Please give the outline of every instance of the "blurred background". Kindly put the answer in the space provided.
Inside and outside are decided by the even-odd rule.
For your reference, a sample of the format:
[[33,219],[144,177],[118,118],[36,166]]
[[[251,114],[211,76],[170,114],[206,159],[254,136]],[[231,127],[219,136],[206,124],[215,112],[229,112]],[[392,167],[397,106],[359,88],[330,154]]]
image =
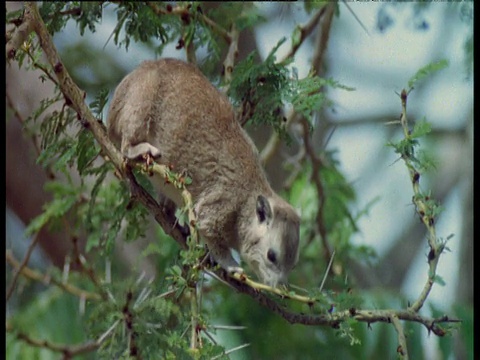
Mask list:
[[[426,359],[473,359],[473,244],[473,2],[460,2],[406,3],[376,2],[340,2],[331,24],[327,47],[317,71],[322,77],[332,78],[356,91],[326,88],[331,103],[315,116],[312,140],[318,151],[334,151],[341,171],[357,193],[349,211],[356,214],[370,204],[367,214],[357,220],[358,231],[351,240],[356,244],[372,246],[378,256],[369,267],[355,262],[350,271],[355,272],[358,286],[368,294],[364,307],[377,308],[406,306],[399,299],[416,299],[426,281],[427,271],[425,229],[415,214],[411,199],[413,193],[405,165],[385,143],[402,138],[400,126],[386,124],[399,118],[402,106],[398,95],[419,68],[445,58],[450,65],[422,82],[409,96],[408,111],[410,122],[424,118],[432,124],[432,132],[422,141],[437,166],[421,177],[421,188],[428,189],[444,208],[436,223],[437,235],[444,239],[454,234],[447,244],[450,251],[442,255],[437,272],[446,285],[435,285],[422,312],[426,315],[444,313],[464,318],[463,329],[454,338],[439,339],[420,326],[416,329],[418,354]],[[350,346],[347,341],[333,337],[331,330],[288,325],[279,318],[262,315],[256,304],[246,300],[234,310],[225,305],[218,315],[219,321],[249,326],[243,333],[217,334],[224,344],[234,346],[247,341],[251,346],[232,355],[231,359],[274,358],[282,353],[285,358],[307,358],[360,359],[389,354],[392,359],[397,356],[388,347],[395,348],[395,334],[392,328],[386,336],[383,325],[374,325],[373,331],[358,330],[363,344]],[[36,164],[32,143],[15,117],[25,119],[37,107],[45,92],[52,91],[52,85],[38,81],[38,74],[21,70],[14,64],[7,67],[6,200],[6,248],[11,249],[21,260],[30,241],[22,236],[26,223],[39,213],[48,196],[42,189],[49,176]],[[113,3],[104,8],[102,21],[93,33],[87,30],[81,37],[77,26],[72,20],[63,31],[55,35],[54,41],[66,66],[79,86],[87,92],[87,104],[102,89],[109,88],[111,93],[122,77],[146,59],[156,58],[159,41],[153,40],[146,44],[131,43],[128,50],[114,46],[111,35],[117,21]],[[313,15],[306,12],[303,3],[258,3],[254,4],[265,21],[242,34],[239,44],[239,61],[255,49],[263,60],[282,37],[290,38],[296,25],[306,23]],[[43,231],[29,266],[47,270],[52,263],[61,267],[70,249],[60,234]],[[267,165],[267,171],[276,189],[281,191],[289,173],[282,164],[293,153],[291,148],[284,146]],[[310,72],[316,37],[314,32],[299,49],[292,64],[301,79]],[[148,241],[117,245],[117,260],[126,268],[135,261]],[[270,130],[262,127],[248,127],[260,151],[270,136]],[[154,260],[150,258],[137,266],[139,270],[155,276],[158,270]],[[175,43],[164,48],[162,57],[184,57],[184,52],[176,50]],[[7,304],[7,316],[21,308],[22,297],[14,298]],[[281,344],[276,343],[279,332],[259,329],[259,322],[283,330]],[[290,48],[289,39],[278,49],[277,58],[282,58]],[[242,318],[241,306],[258,318],[247,320]],[[7,2],[7,10],[22,5]],[[224,296],[231,300],[235,295],[226,290]],[[317,280],[323,276],[322,272],[311,275]],[[72,300],[67,309],[74,309],[77,305]],[[151,234],[158,237],[158,229],[153,228]],[[206,2],[205,8],[217,6]],[[202,49],[197,56],[202,63]],[[218,73],[211,80],[218,83]]]

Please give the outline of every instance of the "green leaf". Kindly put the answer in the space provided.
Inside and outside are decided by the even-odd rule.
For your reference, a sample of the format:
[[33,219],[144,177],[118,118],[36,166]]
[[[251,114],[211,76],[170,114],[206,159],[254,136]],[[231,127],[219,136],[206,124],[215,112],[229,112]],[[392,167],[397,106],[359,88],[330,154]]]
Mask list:
[[434,278],[434,282],[439,285],[443,287],[444,285],[445,287],[446,283],[443,279],[442,277],[437,274],[436,274]]
[[159,243],[155,242],[150,242],[145,249],[141,253],[143,257],[146,257],[150,255],[161,255],[163,254],[162,249]]
[[291,38],[292,48],[294,48],[298,46],[301,40],[301,27],[298,25],[297,25],[294,30]]
[[182,208],[177,208],[175,212],[175,217],[177,218],[179,226],[183,226],[188,223],[188,216],[186,211]]
[[89,106],[98,118],[100,118],[102,113],[105,106],[108,101],[109,95],[109,89],[107,88],[103,88],[105,89],[100,90],[98,94],[96,95],[94,99],[89,105]]
[[99,155],[100,149],[96,146],[92,132],[86,129],[82,128],[79,132],[78,136],[78,141],[75,148],[75,152],[77,157],[77,169],[80,175],[83,175],[85,170],[91,165],[94,159]]
[[184,185],[188,185],[192,184],[192,178],[188,176],[187,175],[184,179]]
[[431,123],[427,122],[425,118],[420,119],[422,120],[416,122],[414,126],[414,128],[410,135],[413,138],[418,138],[423,136],[431,132]]
[[423,67],[419,70],[417,72],[408,82],[408,88],[413,88],[417,83],[435,72],[445,68],[448,66],[448,61],[445,59],[439,61],[431,63]]
[[44,211],[30,222],[25,231],[26,236],[29,236],[41,230],[46,224],[55,219],[57,219],[65,215],[77,201],[77,194],[75,190],[63,184],[57,182],[47,183],[46,190],[49,191],[54,192],[54,199],[44,206]]

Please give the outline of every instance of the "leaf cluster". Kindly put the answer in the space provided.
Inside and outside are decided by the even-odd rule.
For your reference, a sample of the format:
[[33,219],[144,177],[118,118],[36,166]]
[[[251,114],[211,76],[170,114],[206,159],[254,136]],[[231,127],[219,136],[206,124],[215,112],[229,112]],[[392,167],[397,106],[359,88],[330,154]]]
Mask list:
[[52,35],[62,30],[70,19],[74,19],[79,27],[80,34],[83,35],[87,27],[91,32],[95,32],[96,28],[95,29],[96,24],[100,22],[102,18],[103,2],[89,1],[90,2],[78,1],[65,2],[61,1],[56,1],[54,2],[43,2],[41,7],[39,7],[39,11],[46,24],[49,31]]
[[[45,190],[51,192],[53,200],[44,205],[44,212],[34,219],[27,228],[27,234],[32,234],[41,230],[44,226],[56,224],[67,216],[76,219],[74,223],[83,226],[87,234],[87,251],[99,247],[109,255],[112,251],[119,233],[123,233],[127,241],[131,241],[143,236],[148,213],[144,207],[136,203],[131,205],[130,195],[124,184],[117,181],[111,182],[106,180],[108,174],[113,172],[113,166],[109,163],[103,163],[99,165],[94,161],[99,157],[100,149],[91,132],[84,128],[76,129],[76,115],[67,107],[63,105],[61,111],[55,110],[51,111],[51,107],[57,104],[62,98],[59,96],[42,100],[40,107],[32,114],[28,121],[34,124],[41,119],[41,124],[39,128],[41,149],[37,162],[44,167],[51,167],[52,171],[64,173],[68,179],[64,182],[54,180],[46,185]],[[95,112],[101,114],[106,103],[107,91],[102,91],[90,104]],[[73,180],[72,175],[75,171],[80,177],[80,184]]]
[[[117,24],[113,32],[113,38],[116,45],[124,46],[127,50],[132,39],[136,42],[149,42],[152,38],[156,38],[160,39],[163,45],[173,40],[172,31],[176,30],[178,32],[180,25],[177,17],[170,14],[160,15],[156,15],[151,8],[140,2],[120,2],[116,10],[117,18]],[[125,32],[121,32],[124,28]],[[123,33],[123,38],[120,37]]]
[[[320,285],[321,277],[327,266],[328,259],[319,260],[319,255],[322,251],[322,240],[319,236],[325,236],[326,240],[335,250],[335,263],[344,265],[346,269],[348,260],[353,259],[369,262],[375,260],[376,254],[372,246],[356,245],[351,242],[352,235],[358,232],[357,221],[368,214],[369,210],[379,199],[374,199],[358,210],[353,210],[357,197],[354,187],[345,177],[339,168],[340,164],[337,159],[337,151],[325,151],[321,153],[322,165],[318,170],[319,179],[322,187],[322,196],[318,194],[318,189],[312,179],[312,168],[306,164],[306,170],[296,180],[289,191],[288,198],[290,203],[301,210],[302,223],[300,237],[307,244],[302,251],[303,266],[305,273],[296,275],[300,278],[293,280],[300,285],[305,279],[306,274],[318,274],[317,281]],[[338,283],[342,289],[349,287],[341,278]],[[318,232],[319,226],[323,228],[322,234]]]
[[418,70],[415,74],[415,75],[410,78],[408,82],[408,89],[411,89],[418,83],[435,72],[436,72],[447,67],[448,65],[448,61],[444,59],[443,59],[436,62],[430,63]]
[[230,29],[233,23],[237,29],[237,30],[242,31],[248,28],[251,28],[266,21],[266,18],[260,14],[256,4],[252,2],[222,2],[208,12],[209,17],[225,29]]
[[254,62],[257,55],[255,51],[237,65],[233,71],[232,78],[228,93],[235,105],[250,109],[252,114],[248,121],[253,125],[265,124],[270,126],[281,135],[287,136],[283,111],[284,106],[292,106],[296,112],[302,115],[311,123],[314,113],[329,103],[324,91],[325,87],[340,88],[346,90],[354,90],[351,88],[343,85],[332,79],[323,79],[310,72],[308,76],[299,80],[296,69],[289,69],[292,59],[288,59],[283,62],[277,62],[276,52],[287,39],[283,37],[272,50],[264,61],[259,63]]
[[[170,298],[161,293],[165,289],[162,284],[148,284],[130,279],[123,282],[116,282],[104,289],[110,294],[110,300],[98,304],[92,308],[87,325],[88,332],[95,338],[99,338],[113,326],[112,333],[97,352],[97,356],[102,359],[121,358],[127,358],[130,350],[129,345],[133,338],[142,358],[164,358],[168,359],[183,358],[190,358],[188,351],[188,337],[179,336],[187,326],[189,319],[186,315],[182,299],[176,298]],[[127,324],[125,320],[127,316],[129,320]]]
[[281,129],[281,122],[280,117],[284,103],[284,99],[290,91],[291,87],[289,79],[289,72],[285,64],[277,63],[275,54],[278,49],[286,40],[284,37],[272,50],[263,63],[255,64],[256,52],[252,52],[246,59],[237,64],[232,75],[232,79],[229,90],[229,95],[237,106],[243,105],[251,107],[253,114],[249,121],[253,124],[266,124],[272,126],[278,131]]
[[431,132],[431,124],[424,118],[415,123],[413,130],[409,132],[408,136],[396,142],[391,141],[387,143],[387,146],[393,147],[395,152],[401,156],[401,158],[407,160],[417,167],[419,172],[421,173],[436,167],[436,163],[424,150],[418,149],[420,145],[419,139],[424,137]]

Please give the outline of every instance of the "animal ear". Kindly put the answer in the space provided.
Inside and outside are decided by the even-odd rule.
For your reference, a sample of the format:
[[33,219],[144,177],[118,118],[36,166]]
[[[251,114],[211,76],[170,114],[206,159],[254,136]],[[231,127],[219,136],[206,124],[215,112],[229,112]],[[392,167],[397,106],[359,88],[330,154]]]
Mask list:
[[269,202],[267,198],[260,194],[257,198],[256,207],[256,211],[258,219],[260,223],[266,222],[269,223],[272,217],[272,210]]

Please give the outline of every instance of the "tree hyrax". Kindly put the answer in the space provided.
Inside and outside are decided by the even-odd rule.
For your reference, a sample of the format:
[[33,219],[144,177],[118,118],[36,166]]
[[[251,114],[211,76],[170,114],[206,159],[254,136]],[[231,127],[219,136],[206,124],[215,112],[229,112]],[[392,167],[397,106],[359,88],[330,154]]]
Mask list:
[[[280,282],[285,282],[288,274],[297,262],[299,238],[299,217],[294,209],[271,189],[260,163],[256,148],[234,117],[233,109],[227,98],[217,90],[199,70],[190,64],[174,59],[163,59],[156,61],[145,61],[135,70],[124,78],[115,91],[109,110],[108,121],[108,131],[110,137],[126,157],[133,158],[146,154],[159,158],[160,163],[172,165],[177,171],[186,171],[193,181],[187,188],[193,197],[199,233],[208,246],[214,259],[227,271],[243,271],[231,255],[230,248],[235,249],[264,283],[275,286]],[[163,193],[178,205],[183,205],[179,193],[165,184],[163,179],[155,179]]]

